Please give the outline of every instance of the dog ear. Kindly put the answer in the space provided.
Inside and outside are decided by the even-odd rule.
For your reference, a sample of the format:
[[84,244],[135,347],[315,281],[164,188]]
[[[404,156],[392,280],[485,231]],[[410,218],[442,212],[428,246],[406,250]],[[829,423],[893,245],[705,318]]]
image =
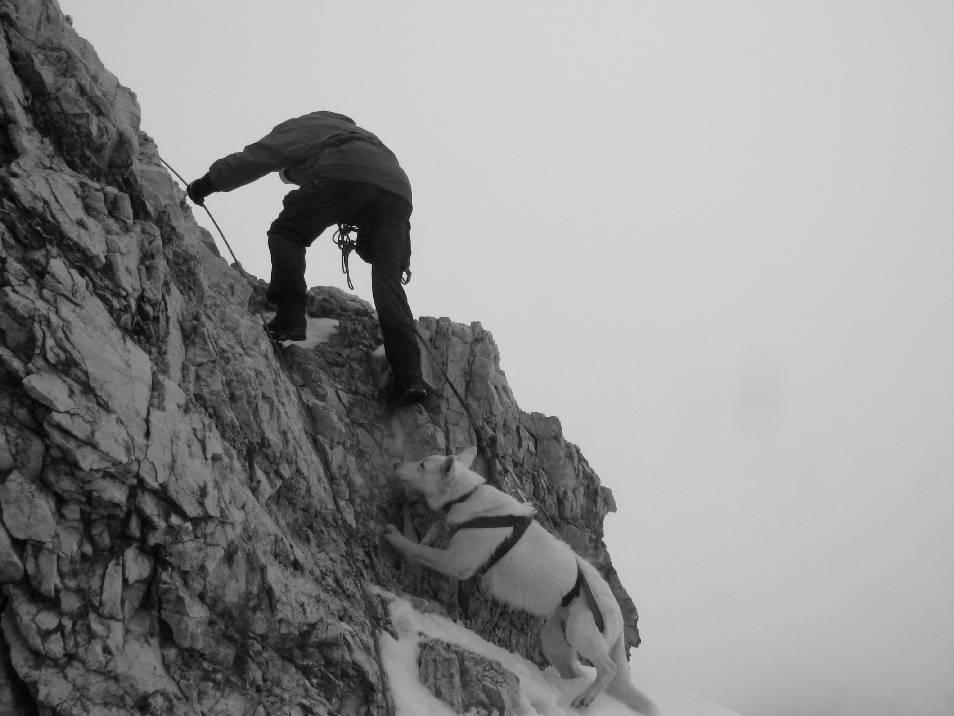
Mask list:
[[473,463],[477,454],[477,447],[469,447],[459,453],[456,457],[457,460],[469,468]]
[[450,478],[454,473],[455,457],[451,455],[445,458],[441,465],[441,471],[445,479]]

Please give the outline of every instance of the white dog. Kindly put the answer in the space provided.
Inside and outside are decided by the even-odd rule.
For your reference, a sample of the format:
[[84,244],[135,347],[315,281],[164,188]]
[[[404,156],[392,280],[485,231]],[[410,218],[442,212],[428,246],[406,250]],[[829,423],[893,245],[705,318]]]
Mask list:
[[591,564],[574,553],[571,548],[532,519],[534,509],[487,484],[483,477],[468,469],[477,454],[472,447],[455,456],[430,456],[419,462],[395,462],[395,474],[404,484],[423,493],[430,509],[444,512],[448,527],[455,531],[446,549],[438,549],[407,539],[395,525],[386,526],[383,537],[404,556],[451,577],[462,579],[479,576],[484,590],[506,604],[548,619],[540,634],[543,653],[564,679],[583,676],[576,654],[586,657],[596,668],[596,679],[572,702],[575,708],[587,707],[603,689],[636,710],[650,715],[655,709],[651,701],[631,684],[625,648],[621,610],[608,584]]

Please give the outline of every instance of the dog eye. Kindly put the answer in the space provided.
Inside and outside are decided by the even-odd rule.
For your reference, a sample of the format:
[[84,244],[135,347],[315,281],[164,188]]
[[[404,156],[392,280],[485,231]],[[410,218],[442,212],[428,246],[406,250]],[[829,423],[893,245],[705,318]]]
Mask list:
[[419,464],[419,468],[423,470],[424,468],[424,461],[422,460]]

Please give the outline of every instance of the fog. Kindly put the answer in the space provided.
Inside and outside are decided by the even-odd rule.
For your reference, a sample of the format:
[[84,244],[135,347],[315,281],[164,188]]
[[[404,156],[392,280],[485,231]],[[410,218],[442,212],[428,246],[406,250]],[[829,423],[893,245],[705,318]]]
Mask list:
[[[62,0],[61,5],[110,69],[140,96],[144,130],[156,139],[163,157],[190,179],[291,116],[325,108],[346,113],[379,135],[396,152],[414,185],[412,310],[481,324],[494,333],[511,386],[522,409],[556,415],[615,496],[620,511],[608,518],[606,540],[623,581],[640,609],[643,643],[632,664],[749,716],[947,716],[954,712],[954,133],[954,5],[947,1],[709,2],[297,2]],[[279,209],[284,187],[273,177],[207,201],[247,270],[268,277],[264,231]],[[343,285],[334,248],[324,236],[309,250],[309,284]],[[356,292],[370,299],[370,272],[353,263]]]

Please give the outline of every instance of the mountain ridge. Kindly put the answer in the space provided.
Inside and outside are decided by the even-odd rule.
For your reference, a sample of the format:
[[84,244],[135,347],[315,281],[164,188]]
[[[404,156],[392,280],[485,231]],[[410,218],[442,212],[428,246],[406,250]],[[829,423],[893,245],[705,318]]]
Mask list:
[[[434,609],[455,612],[455,585],[443,578],[403,567],[379,542],[374,526],[392,520],[422,531],[434,516],[410,502],[390,478],[394,436],[380,418],[379,394],[388,376],[376,319],[368,304],[337,289],[315,288],[309,292],[308,315],[327,329],[321,341],[274,350],[263,333],[264,283],[222,259],[210,234],[195,223],[182,190],[160,164],[156,143],[142,131],[136,96],[102,65],[53,0],[0,0],[0,247],[0,585],[0,705],[19,713],[292,713],[388,713],[391,709],[376,642],[389,631],[387,610],[368,585],[426,597]],[[468,415],[445,384],[445,371],[493,444],[486,447],[477,469],[537,504],[543,520],[605,573],[622,603],[630,644],[639,644],[636,609],[620,583],[603,542],[602,521],[616,505],[576,446],[564,439],[558,419],[520,410],[506,381],[492,336],[478,322],[467,326],[442,318],[420,318],[417,325],[427,343],[424,374],[439,391],[437,410],[404,412],[405,455],[412,458],[474,444],[478,438]],[[469,628],[501,646],[540,663],[533,620],[476,596]]]

